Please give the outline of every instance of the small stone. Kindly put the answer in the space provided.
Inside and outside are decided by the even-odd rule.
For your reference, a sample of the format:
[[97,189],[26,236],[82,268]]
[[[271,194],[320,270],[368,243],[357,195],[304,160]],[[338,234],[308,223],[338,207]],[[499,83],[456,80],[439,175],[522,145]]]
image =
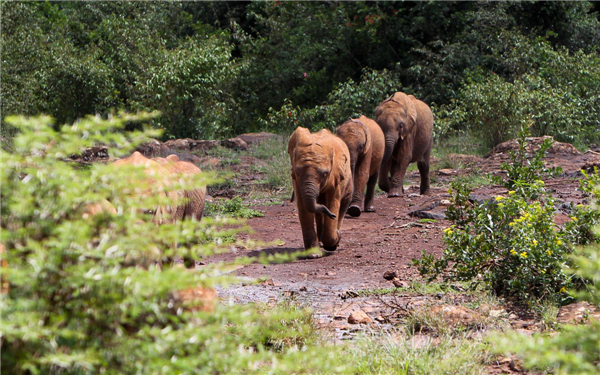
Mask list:
[[372,323],[373,321],[365,312],[361,311],[357,311],[352,313],[351,313],[349,317],[348,318],[348,323],[353,324],[365,324]]
[[397,288],[406,288],[409,286],[407,282],[397,279],[399,278],[394,278],[392,281],[393,285]]
[[389,270],[383,274],[383,278],[386,280],[393,280],[393,279],[398,277],[398,276],[396,272],[397,271]]
[[386,323],[386,319],[385,318],[381,316],[377,316],[376,318],[375,316],[375,321],[379,322],[380,323]]
[[300,291],[306,292],[307,290],[306,286],[302,286],[299,290]]

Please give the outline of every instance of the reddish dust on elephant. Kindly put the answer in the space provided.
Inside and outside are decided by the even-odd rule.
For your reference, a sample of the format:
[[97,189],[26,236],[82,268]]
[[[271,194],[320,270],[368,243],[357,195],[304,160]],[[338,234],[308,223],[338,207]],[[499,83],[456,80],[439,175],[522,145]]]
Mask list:
[[[359,217],[364,203],[364,212],[375,212],[374,198],[374,194],[379,172],[381,162],[383,157],[385,145],[383,132],[377,123],[363,115],[358,119],[350,119],[337,128],[336,135],[344,141],[348,147],[350,155],[352,172],[354,184],[354,193],[348,210],[348,214],[354,217]],[[365,185],[367,190],[365,195]]]
[[311,134],[309,130],[299,126],[289,139],[288,148],[291,164],[293,186],[304,245],[306,249],[319,248],[319,241],[323,244],[324,250],[335,250],[339,245],[341,236],[340,231],[344,218],[352,197],[353,185],[349,151],[345,143],[326,129]]
[[401,92],[397,92],[381,103],[376,109],[376,121],[383,131],[385,138],[385,150],[380,170],[379,187],[384,191],[388,193],[388,197],[400,197],[404,192],[404,179],[409,164],[416,162],[419,170],[421,179],[420,188],[420,195],[428,192],[430,185],[429,171],[430,167],[430,158],[433,142],[433,115],[428,105],[411,95],[407,95]]

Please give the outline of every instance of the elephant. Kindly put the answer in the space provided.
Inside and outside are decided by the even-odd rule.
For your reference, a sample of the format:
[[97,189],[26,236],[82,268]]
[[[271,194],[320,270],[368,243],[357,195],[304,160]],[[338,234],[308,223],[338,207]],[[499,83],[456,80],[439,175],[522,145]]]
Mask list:
[[[207,189],[205,185],[203,185],[195,189],[183,191],[182,196],[186,202],[177,207],[175,214],[175,220],[194,219],[200,221],[203,215],[205,200]],[[152,159],[164,166],[172,175],[182,174],[193,175],[203,173],[197,166],[192,163],[180,160],[177,155],[172,154],[164,158],[157,157]]]
[[[149,177],[149,184],[155,186],[171,199],[172,205],[154,207],[154,208],[147,210],[152,213],[153,220],[156,224],[171,223],[175,222],[176,218],[177,204],[179,197],[183,193],[166,189],[170,184],[170,172],[159,163],[157,161],[146,158],[140,152],[136,151],[131,156],[113,162],[113,165],[117,167],[127,165],[145,166],[145,174]],[[148,194],[150,189],[146,189],[146,194]]]
[[[325,250],[331,251],[336,250],[340,242],[341,236],[340,231],[344,217],[352,199],[353,185],[349,150],[345,143],[329,131],[325,129],[312,134],[308,129],[299,126],[290,137],[288,145],[288,151],[291,163],[291,174],[303,239],[305,249],[318,248],[320,240]],[[317,230],[315,231],[315,221]]]
[[433,115],[429,106],[411,95],[400,92],[397,92],[382,102],[376,109],[376,121],[383,131],[385,138],[385,149],[380,170],[379,181],[379,188],[388,193],[388,197],[398,197],[404,193],[403,183],[407,168],[410,163],[416,162],[421,176],[420,191],[421,196],[429,191],[430,185],[429,175],[430,157],[433,141]]
[[[383,132],[377,123],[363,115],[358,119],[350,119],[337,128],[336,135],[344,141],[348,147],[350,155],[350,161],[354,187],[354,191],[351,203],[348,209],[348,214],[354,217],[360,216],[363,203],[365,212],[375,212],[374,199],[375,186],[378,178],[380,165],[383,157],[385,144]],[[365,185],[367,186],[366,196],[364,195]]]

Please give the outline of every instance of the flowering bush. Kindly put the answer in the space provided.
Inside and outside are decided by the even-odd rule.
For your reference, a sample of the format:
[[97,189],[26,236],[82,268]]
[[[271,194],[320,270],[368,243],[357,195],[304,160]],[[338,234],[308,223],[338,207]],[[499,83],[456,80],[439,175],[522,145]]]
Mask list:
[[[565,291],[579,281],[565,270],[572,266],[568,256],[572,251],[570,244],[581,242],[578,234],[589,230],[600,218],[586,207],[572,207],[572,219],[563,228],[555,224],[555,201],[540,178],[540,172],[535,173],[536,169],[544,173],[550,171],[540,167],[532,168],[551,144],[541,147],[530,162],[526,157],[520,159],[517,152],[512,154],[512,163],[502,165],[508,173],[504,186],[509,189],[507,194],[495,196],[492,200],[470,202],[471,190],[462,183],[453,183],[450,190],[452,204],[447,211],[447,218],[454,223],[444,231],[444,242],[446,246],[443,257],[437,260],[424,253],[422,259],[413,261],[423,276],[427,275],[432,280],[450,267],[446,277],[452,279],[481,281],[498,294],[513,297],[522,302],[538,299],[549,299],[560,303],[572,297]],[[594,179],[599,179],[597,174],[590,176],[586,175],[582,185],[592,189]],[[525,149],[526,134],[522,133],[519,142],[521,151]]]

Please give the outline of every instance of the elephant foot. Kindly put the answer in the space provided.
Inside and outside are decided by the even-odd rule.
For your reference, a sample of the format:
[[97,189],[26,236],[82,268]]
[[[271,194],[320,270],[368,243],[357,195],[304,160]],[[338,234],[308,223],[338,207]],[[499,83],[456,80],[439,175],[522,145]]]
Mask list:
[[355,217],[359,217],[361,213],[361,211],[360,207],[356,205],[353,205],[349,207],[347,211],[350,216]]
[[375,205],[371,205],[367,207],[365,207],[364,212],[376,212],[376,210],[374,206]]
[[404,193],[402,188],[392,188],[388,193],[388,198],[401,197],[403,194]]
[[300,257],[297,259],[303,260],[318,259],[324,256],[323,251],[319,251],[318,253],[315,253]]

